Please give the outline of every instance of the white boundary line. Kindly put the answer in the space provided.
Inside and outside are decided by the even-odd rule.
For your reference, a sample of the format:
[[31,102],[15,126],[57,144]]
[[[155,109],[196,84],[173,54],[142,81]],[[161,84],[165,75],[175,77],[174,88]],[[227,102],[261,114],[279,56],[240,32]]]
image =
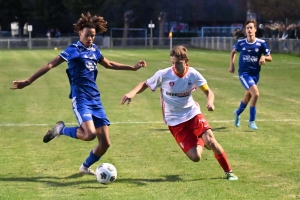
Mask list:
[[[0,124],[0,127],[10,127],[14,126],[19,127],[23,127],[40,126],[51,126],[54,124]],[[128,121],[130,122],[113,122],[110,124],[163,124],[163,121],[152,121],[144,122],[140,121],[132,122]],[[264,122],[300,122],[300,119],[276,119],[272,120],[264,119],[259,119],[255,121]],[[234,121],[232,120],[211,120],[208,122],[213,123],[230,123]],[[78,123],[64,123],[67,125],[78,125]]]

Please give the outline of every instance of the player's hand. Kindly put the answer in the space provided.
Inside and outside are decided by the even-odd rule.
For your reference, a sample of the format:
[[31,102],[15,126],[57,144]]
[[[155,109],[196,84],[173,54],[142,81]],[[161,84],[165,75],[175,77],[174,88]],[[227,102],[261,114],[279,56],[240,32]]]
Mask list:
[[210,111],[214,111],[215,107],[214,104],[207,104],[206,106],[209,112]]
[[230,64],[229,72],[233,74],[235,72],[235,68],[233,63],[231,66]]
[[146,61],[142,60],[140,60],[140,62],[139,60],[135,66],[134,65],[134,70],[137,70],[143,67],[147,67]]
[[265,65],[265,57],[263,56],[262,55],[259,61],[259,65]]
[[28,80],[21,80],[19,81],[13,81],[13,84],[11,88],[9,89],[21,89],[31,84],[30,83]]
[[121,101],[121,105],[124,105],[127,101],[127,105],[130,105],[132,98],[133,100],[133,95],[132,95],[129,93],[128,93],[124,95]]

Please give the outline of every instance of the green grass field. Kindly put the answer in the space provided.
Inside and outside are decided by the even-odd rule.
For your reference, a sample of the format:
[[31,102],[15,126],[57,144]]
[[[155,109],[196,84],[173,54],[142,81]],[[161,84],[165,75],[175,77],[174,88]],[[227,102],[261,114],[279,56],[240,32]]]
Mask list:
[[[98,66],[99,71],[97,83],[101,92],[101,98],[111,123],[110,129],[112,145],[103,158],[93,166],[94,170],[102,161],[114,164],[118,171],[118,177],[115,183],[108,185],[101,185],[91,176],[82,176],[77,174],[78,168],[95,145],[96,141],[86,142],[63,136],[46,144],[42,143],[43,134],[59,120],[63,120],[68,125],[75,126],[77,122],[71,108],[71,102],[68,98],[69,88],[67,77],[65,73],[66,63],[52,70],[25,89],[13,91],[9,89],[13,80],[27,79],[37,70],[60,52],[52,50],[18,50],[0,51],[0,164],[0,199],[52,199],[112,199],[133,199],[137,200],[148,199],[179,200],[192,199],[218,199],[222,200],[233,199],[300,199],[300,161],[299,157],[300,101],[299,85],[300,69],[300,57],[278,54],[273,55],[273,61],[262,67],[261,78],[259,83],[260,95],[257,111],[257,119],[258,131],[250,131],[247,126],[249,107],[242,115],[241,127],[237,128],[233,127],[233,111],[237,108],[244,92],[236,74],[232,75],[228,72],[229,64],[229,52],[206,51],[190,49],[189,54],[191,66],[199,70],[208,81],[210,88],[215,92],[215,112],[202,111],[213,128],[215,136],[226,152],[235,174],[239,176],[239,181],[227,181],[221,168],[210,151],[204,151],[202,159],[199,163],[192,163],[182,152],[169,132],[167,126],[162,123],[159,93],[148,90],[134,98],[130,106],[120,106],[121,98],[137,84],[153,75],[157,70],[170,66],[169,50],[119,50],[103,49],[102,53],[110,60],[134,65],[139,59],[146,59],[148,67],[135,72],[127,71],[114,71]],[[194,100],[205,106],[205,95],[198,89],[194,94]]]

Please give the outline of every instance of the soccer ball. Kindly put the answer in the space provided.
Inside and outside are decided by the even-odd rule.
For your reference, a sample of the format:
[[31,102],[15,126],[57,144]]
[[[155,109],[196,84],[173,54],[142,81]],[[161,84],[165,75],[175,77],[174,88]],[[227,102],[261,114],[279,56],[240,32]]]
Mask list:
[[97,167],[96,172],[96,177],[98,182],[104,184],[108,184],[112,183],[116,180],[117,176],[117,171],[113,164],[107,163],[103,163]]

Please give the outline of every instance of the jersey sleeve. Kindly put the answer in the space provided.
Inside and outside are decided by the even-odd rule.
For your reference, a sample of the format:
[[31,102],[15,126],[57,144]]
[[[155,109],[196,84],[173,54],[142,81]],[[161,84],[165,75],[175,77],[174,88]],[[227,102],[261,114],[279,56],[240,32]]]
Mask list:
[[205,78],[197,71],[195,69],[195,86],[198,87],[202,86],[206,84],[207,84],[207,82]]
[[158,88],[160,88],[162,84],[162,71],[160,70],[158,71],[150,78],[146,80],[146,83],[151,90],[154,91]]
[[240,50],[239,45],[240,47],[239,42],[236,42],[232,49],[233,49],[238,52],[240,52]]
[[104,55],[103,57],[102,53],[98,47],[94,44],[93,43],[93,47],[95,50],[95,54],[97,62],[98,63],[102,62],[104,59]]
[[266,56],[270,54],[271,52],[271,51],[268,47],[265,41],[263,44],[262,42],[262,46],[263,52],[262,53]]
[[72,44],[63,51],[59,54],[64,60],[68,62],[73,59],[79,56],[79,53],[78,53],[76,45]]

